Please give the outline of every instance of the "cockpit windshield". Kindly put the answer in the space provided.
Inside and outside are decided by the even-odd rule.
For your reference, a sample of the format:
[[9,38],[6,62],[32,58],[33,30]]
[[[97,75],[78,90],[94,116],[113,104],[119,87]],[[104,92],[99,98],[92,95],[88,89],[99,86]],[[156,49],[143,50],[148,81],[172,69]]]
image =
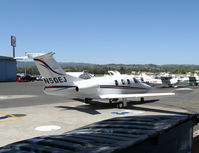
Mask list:
[[140,83],[140,81],[138,79],[134,78],[133,79],[135,83]]

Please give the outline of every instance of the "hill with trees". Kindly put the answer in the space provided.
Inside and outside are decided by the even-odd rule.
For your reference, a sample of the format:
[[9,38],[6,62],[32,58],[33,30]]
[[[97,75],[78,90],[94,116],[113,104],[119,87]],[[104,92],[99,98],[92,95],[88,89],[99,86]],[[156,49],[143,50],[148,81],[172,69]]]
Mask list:
[[[169,72],[173,74],[184,74],[188,72],[192,72],[192,73],[197,70],[199,70],[199,65],[179,65],[175,64],[165,65],[145,64],[141,65],[142,64],[110,64],[102,65],[98,64],[80,63],[68,63],[60,62],[61,67],[67,72],[77,72],[86,71],[95,74],[104,74],[108,72],[106,71],[112,70],[116,70],[120,72],[121,73],[131,73],[132,71],[139,72],[151,72],[155,73],[162,72]],[[19,62],[18,60],[17,65],[17,72],[20,73],[24,73],[25,71],[29,74],[34,75],[38,75],[39,73],[36,67],[34,62]]]

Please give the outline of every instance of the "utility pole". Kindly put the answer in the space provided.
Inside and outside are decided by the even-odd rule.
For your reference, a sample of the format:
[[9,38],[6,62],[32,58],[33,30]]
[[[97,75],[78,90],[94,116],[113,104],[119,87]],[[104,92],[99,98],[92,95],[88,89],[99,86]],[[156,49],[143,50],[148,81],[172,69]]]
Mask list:
[[[26,75],[27,71],[26,73],[27,69],[26,71],[26,64],[25,67],[25,77]],[[27,52],[25,52],[25,57],[27,54]],[[26,63],[26,58],[25,60],[25,65]]]

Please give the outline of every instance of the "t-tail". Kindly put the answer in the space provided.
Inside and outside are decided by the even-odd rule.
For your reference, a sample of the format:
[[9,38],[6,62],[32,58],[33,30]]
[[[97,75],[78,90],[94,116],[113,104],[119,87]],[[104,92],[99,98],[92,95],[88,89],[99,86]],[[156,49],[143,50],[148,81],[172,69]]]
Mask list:
[[35,62],[38,69],[40,73],[43,78],[43,82],[45,83],[44,91],[46,94],[57,95],[64,95],[69,94],[69,95],[73,93],[79,89],[75,86],[74,82],[80,79],[66,74],[64,70],[61,67],[55,60],[53,57],[54,53],[52,52],[48,52],[50,53],[42,54],[33,53],[28,54],[28,57],[33,59]]

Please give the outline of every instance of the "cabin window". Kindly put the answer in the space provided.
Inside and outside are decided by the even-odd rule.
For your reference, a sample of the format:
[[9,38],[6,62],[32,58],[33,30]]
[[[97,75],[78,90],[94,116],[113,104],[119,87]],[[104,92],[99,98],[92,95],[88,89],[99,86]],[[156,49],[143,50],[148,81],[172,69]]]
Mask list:
[[130,84],[130,80],[128,79],[127,78],[127,83]]
[[119,81],[115,80],[115,85],[118,86],[118,82]]
[[135,83],[139,83],[139,81],[135,78],[133,78],[133,79]]
[[124,86],[125,82],[122,78],[121,80],[121,81]]

